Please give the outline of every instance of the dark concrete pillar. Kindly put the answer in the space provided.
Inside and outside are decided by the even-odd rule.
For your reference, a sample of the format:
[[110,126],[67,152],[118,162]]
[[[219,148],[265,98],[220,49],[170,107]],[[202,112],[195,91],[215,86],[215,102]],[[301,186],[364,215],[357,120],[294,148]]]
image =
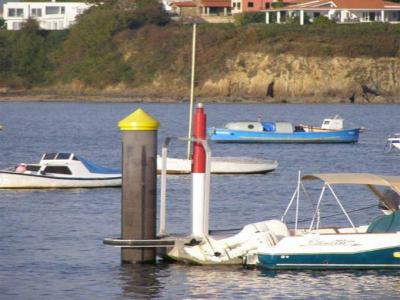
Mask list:
[[[121,231],[123,240],[147,240],[156,238],[156,198],[157,168],[156,164],[157,154],[157,129],[159,125],[158,121],[154,119],[143,110],[139,109],[118,123],[123,135],[122,156],[123,174],[122,185],[121,218]],[[156,248],[122,248],[121,253],[121,261],[124,263],[136,263],[153,262],[156,258]]]

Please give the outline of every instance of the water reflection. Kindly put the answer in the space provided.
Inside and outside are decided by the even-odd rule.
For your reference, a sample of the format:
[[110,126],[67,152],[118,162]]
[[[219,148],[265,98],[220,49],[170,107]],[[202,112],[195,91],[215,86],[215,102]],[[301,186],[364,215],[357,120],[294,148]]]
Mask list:
[[169,272],[164,272],[169,268],[166,266],[164,267],[160,265],[142,264],[135,265],[129,264],[122,264],[120,271],[120,279],[122,282],[122,294],[125,296],[131,297],[139,299],[148,298],[156,298],[160,296],[160,291],[162,287],[160,283],[159,278],[164,276],[168,276]]
[[400,271],[275,271],[261,270],[257,268],[247,268],[240,266],[198,266],[181,264],[159,265],[125,265],[121,267],[120,278],[123,282],[123,295],[130,298],[175,299],[202,299],[229,298],[274,299],[287,298],[308,299],[361,298],[367,297],[372,293],[375,298],[397,295],[400,290],[400,284],[397,280]]

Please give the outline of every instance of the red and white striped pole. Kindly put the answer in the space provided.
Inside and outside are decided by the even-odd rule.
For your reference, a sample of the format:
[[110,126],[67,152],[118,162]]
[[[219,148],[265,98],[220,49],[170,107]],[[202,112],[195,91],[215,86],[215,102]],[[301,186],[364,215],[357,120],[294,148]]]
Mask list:
[[[192,161],[192,236],[197,237],[202,237],[208,235],[208,221],[204,218],[209,213],[206,212],[205,197],[206,164],[206,153],[202,144],[198,142],[194,142]],[[206,139],[206,115],[204,112],[203,104],[199,103],[196,108],[193,123],[193,138],[202,140]]]

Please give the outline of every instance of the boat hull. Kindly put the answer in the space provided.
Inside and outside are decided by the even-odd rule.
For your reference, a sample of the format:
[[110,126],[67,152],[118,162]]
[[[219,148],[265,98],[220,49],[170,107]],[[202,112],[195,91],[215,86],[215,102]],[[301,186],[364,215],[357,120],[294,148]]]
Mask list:
[[120,187],[122,181],[121,176],[117,176],[104,178],[97,177],[87,178],[74,178],[28,174],[23,174],[8,172],[0,172],[0,189],[31,189],[54,188],[87,188],[110,187]]
[[[92,177],[82,177],[78,178],[74,177],[53,176],[33,174],[26,174],[4,171],[0,171],[0,189],[33,189],[56,188],[86,188],[109,187],[120,187],[122,182],[122,175],[103,176],[94,174]],[[264,174],[275,170],[278,165],[277,161],[271,160],[248,160],[240,158],[217,158],[212,158],[211,169],[211,174]],[[167,174],[191,174],[191,160],[181,159],[167,158]],[[158,157],[157,165],[158,173],[161,173],[161,158]]]
[[[263,160],[249,159],[238,157],[212,157],[211,162],[211,174],[263,174],[274,171],[278,166],[278,162],[274,160]],[[191,174],[191,160],[174,158],[167,158],[167,174]],[[161,157],[158,156],[157,161],[157,169],[159,174],[161,171]]]
[[261,266],[270,269],[279,270],[277,269],[288,270],[311,269],[327,270],[325,269],[387,269],[391,268],[400,269],[400,259],[393,257],[393,253],[400,253],[400,247],[392,247],[394,248],[380,249],[357,253],[335,254],[336,253],[322,254],[291,254],[288,259],[281,257],[286,257],[289,255],[262,255],[258,257]]
[[283,240],[274,247],[266,250],[260,250],[258,254],[258,259],[260,266],[264,268],[277,270],[282,269],[288,270],[293,269],[300,269],[304,270],[309,269],[375,269],[400,268],[400,234],[396,233],[388,234],[343,234],[339,235],[335,234],[323,236],[295,237],[290,237]]
[[209,129],[209,136],[212,141],[223,143],[354,143],[358,142],[360,130],[359,128],[353,129],[323,132],[297,132],[289,133],[263,132],[242,131],[238,130],[222,129]]

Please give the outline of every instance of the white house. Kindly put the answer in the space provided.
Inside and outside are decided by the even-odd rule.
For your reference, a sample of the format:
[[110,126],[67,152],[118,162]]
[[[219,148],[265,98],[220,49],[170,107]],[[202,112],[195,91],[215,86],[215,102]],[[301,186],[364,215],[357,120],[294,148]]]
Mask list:
[[47,30],[60,30],[69,28],[73,24],[75,23],[76,17],[90,7],[90,4],[79,2],[9,2],[4,5],[3,17],[6,22],[7,28],[9,30],[17,30],[21,29],[22,24],[30,18],[36,19],[38,21],[40,28]]
[[298,3],[277,8],[272,8],[266,11],[266,23],[270,23],[270,13],[276,13],[276,17],[277,23],[283,23],[287,17],[299,17],[301,26],[304,24],[306,15],[311,22],[318,16],[324,16],[338,23],[381,22],[388,22],[395,23],[400,22],[400,3],[381,0],[300,0]]

